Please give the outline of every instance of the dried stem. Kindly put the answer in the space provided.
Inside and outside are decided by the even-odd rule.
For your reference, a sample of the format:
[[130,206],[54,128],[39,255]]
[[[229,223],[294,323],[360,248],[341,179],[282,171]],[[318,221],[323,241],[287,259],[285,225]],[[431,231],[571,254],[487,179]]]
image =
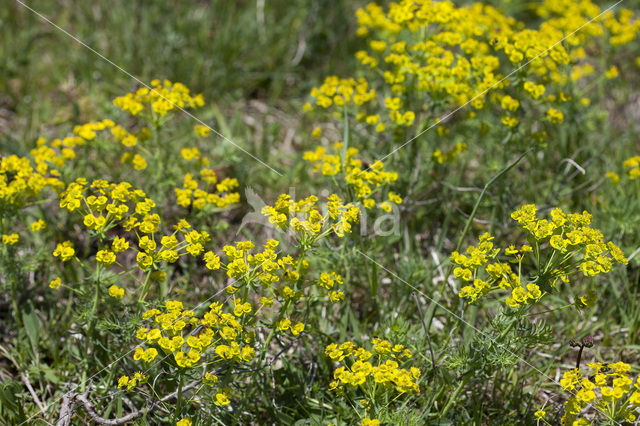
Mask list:
[[[89,416],[92,422],[102,425],[118,425],[133,421],[137,418],[156,409],[160,404],[177,398],[179,392],[177,391],[167,395],[157,401],[153,402],[140,410],[134,411],[122,417],[114,419],[106,419],[102,417],[96,412],[92,402],[88,399],[87,394],[80,394],[70,391],[64,395],[59,419],[55,426],[67,426],[71,424],[71,419],[76,405],[84,409]],[[182,392],[189,390],[198,386],[202,381],[196,380],[181,388]]]

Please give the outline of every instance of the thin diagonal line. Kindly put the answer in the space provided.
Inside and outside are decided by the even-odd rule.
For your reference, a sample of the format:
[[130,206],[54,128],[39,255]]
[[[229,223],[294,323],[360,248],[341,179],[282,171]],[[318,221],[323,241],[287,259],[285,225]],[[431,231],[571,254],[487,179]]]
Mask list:
[[[539,373],[544,377],[561,386],[556,380],[546,374],[538,368],[513,352],[504,345],[499,343],[489,335],[468,322],[461,316],[455,313],[437,301],[427,295],[422,291],[399,276],[363,252],[356,248],[353,249],[397,279],[408,286],[451,315],[476,331],[486,337],[494,343],[504,348],[508,352]],[[622,423],[617,422],[606,413],[600,410],[594,405],[595,409],[603,414],[608,418],[618,424]],[[576,395],[569,391],[567,391],[574,396]]]
[[[572,32],[532,58],[495,83],[472,98],[465,103],[439,118],[431,125],[386,155],[375,161],[383,161],[434,127],[468,105],[475,100],[483,96],[495,87],[528,65],[542,55],[548,52],[556,46],[579,31],[584,27],[596,20],[601,16],[623,2],[625,0],[620,0],[600,13],[595,17],[580,26]],[[366,169],[360,172],[362,173],[368,169]]]
[[250,157],[280,176],[283,176],[283,174],[246,150],[221,133],[216,130],[188,111],[171,101],[156,90],[106,57],[86,43],[63,28],[59,26],[42,14],[32,8],[20,0],[14,0],[18,3],[69,37],[123,73],[163,99],[188,116],[207,128],[221,138],[234,146]]

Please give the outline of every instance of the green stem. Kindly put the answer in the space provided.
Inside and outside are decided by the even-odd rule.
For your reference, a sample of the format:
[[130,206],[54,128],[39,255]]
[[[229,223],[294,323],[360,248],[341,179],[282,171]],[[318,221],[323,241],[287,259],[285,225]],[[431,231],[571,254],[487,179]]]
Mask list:
[[466,384],[466,380],[462,380],[458,385],[450,397],[439,416],[440,418],[444,417],[453,405],[454,404],[457,397],[462,391],[465,384]]
[[96,316],[100,295],[101,286],[100,279],[100,266],[96,265],[96,273],[94,281],[94,291],[91,309],[89,313],[89,321],[87,333],[85,337],[85,353],[81,385],[82,392],[85,391],[89,366],[89,354],[91,347],[91,343],[94,337],[97,314]]
[[[264,345],[261,350],[258,365],[261,365],[264,360],[265,356],[271,341],[275,335],[275,331],[278,323],[282,318],[291,304],[292,299],[288,299],[280,311],[278,316],[271,328]],[[296,267],[296,271],[299,275],[301,269],[302,261],[304,260],[307,249],[303,245],[301,252],[301,254]]]
[[[372,270],[365,266],[366,271],[367,279],[369,287],[374,304],[374,311],[378,313],[378,294],[377,281],[374,281],[372,274]],[[366,252],[364,245],[364,241],[363,240],[361,232],[359,235],[359,241],[362,252]]]
[[137,309],[139,314],[145,298],[148,291],[149,284],[150,282],[151,271],[152,270],[148,271],[137,303],[138,304],[138,308]]
[[349,119],[348,114],[347,103],[345,102],[343,110],[344,112],[344,125],[343,144],[342,148],[341,161],[343,173],[346,169],[346,156],[348,148],[349,142]]
[[504,331],[499,335],[498,339],[495,339],[494,342],[498,343],[499,342],[507,336],[507,335],[511,330],[515,324],[515,321],[511,321],[510,323]]
[[184,373],[181,368],[179,375],[179,379],[178,384],[177,395],[176,408],[174,414],[174,422],[177,422],[179,420],[180,414],[182,410],[182,393],[183,383]]
[[[503,169],[486,183],[475,204],[471,213],[466,221],[465,226],[456,246],[455,251],[459,252],[465,237],[469,230],[472,222],[483,198],[489,187],[497,180],[518,164],[527,154],[534,149],[530,148],[519,156],[515,161]],[[450,265],[444,278],[438,299],[438,302],[445,291],[449,276],[450,276],[453,270],[453,264]],[[432,321],[435,315],[435,308],[431,312],[429,319],[427,323],[427,327],[430,327]]]

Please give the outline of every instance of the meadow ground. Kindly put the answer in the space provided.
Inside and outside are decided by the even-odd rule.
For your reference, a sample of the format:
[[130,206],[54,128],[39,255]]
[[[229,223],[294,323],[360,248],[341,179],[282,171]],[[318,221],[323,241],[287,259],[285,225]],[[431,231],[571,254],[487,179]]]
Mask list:
[[0,10],[0,374],[0,424],[43,424],[313,424],[412,425],[435,424],[633,424],[640,413],[640,142],[638,138],[640,114],[640,2],[543,1],[333,1],[309,0],[102,2],[5,0]]

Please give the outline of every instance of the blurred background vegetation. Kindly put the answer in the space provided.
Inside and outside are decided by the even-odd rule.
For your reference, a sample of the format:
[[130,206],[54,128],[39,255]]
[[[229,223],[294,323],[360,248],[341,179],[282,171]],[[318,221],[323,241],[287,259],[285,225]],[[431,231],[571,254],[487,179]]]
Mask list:
[[112,61],[116,66],[99,57],[19,3],[5,0],[0,12],[0,56],[0,90],[4,121],[3,138],[7,138],[6,125],[12,116],[29,117],[31,123],[56,122],[79,119],[78,115],[94,113],[82,102],[91,102],[97,92],[105,100],[133,89],[136,83],[124,70],[146,83],[154,78],[166,78],[182,82],[196,92],[202,92],[208,101],[224,105],[238,100],[251,99],[274,100],[296,98],[305,95],[322,76],[347,70],[353,62],[352,53],[358,41],[353,35],[355,28],[354,13],[360,2],[343,1],[303,0],[294,3],[283,1],[202,1],[188,2],[164,0],[149,2],[116,1],[110,2],[88,2],[78,1],[28,2],[29,6]]

